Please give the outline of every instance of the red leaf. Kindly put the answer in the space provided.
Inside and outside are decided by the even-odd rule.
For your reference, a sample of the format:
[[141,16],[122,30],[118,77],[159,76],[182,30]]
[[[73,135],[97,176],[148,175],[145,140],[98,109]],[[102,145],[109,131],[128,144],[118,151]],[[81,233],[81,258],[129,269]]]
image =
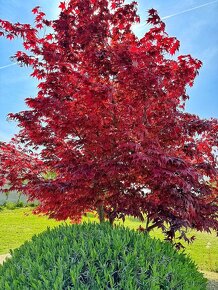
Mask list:
[[175,40],[169,51],[171,55],[175,54],[175,52],[179,49],[180,45],[180,42],[177,40]]
[[10,40],[14,39],[14,35],[10,34],[9,33],[6,37]]
[[148,13],[151,15],[156,15],[157,14],[157,10],[156,10],[152,8],[153,9],[148,10]]
[[46,37],[47,40],[52,40],[53,39],[53,35],[52,34],[48,34]]
[[43,24],[42,23],[38,23],[37,25],[36,23],[36,28],[41,29],[43,28]]
[[134,53],[138,51],[138,48],[135,46],[131,46],[130,48],[130,52]]
[[66,3],[64,2],[60,2],[59,8],[62,10],[65,10],[66,8]]
[[114,1],[111,5],[112,10],[113,9],[116,9],[117,5]]
[[37,14],[39,10],[40,6],[36,6],[36,7],[32,9],[32,13],[35,14]]
[[27,50],[32,46],[28,43],[24,42],[23,45],[26,50]]

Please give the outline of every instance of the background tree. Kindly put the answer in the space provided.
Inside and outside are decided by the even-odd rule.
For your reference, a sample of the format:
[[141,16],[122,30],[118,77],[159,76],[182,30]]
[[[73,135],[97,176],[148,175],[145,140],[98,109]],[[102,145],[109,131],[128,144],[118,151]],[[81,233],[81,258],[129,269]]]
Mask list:
[[[18,51],[13,58],[21,65],[26,65],[33,68],[32,76],[39,80],[37,97],[25,99],[29,109],[16,114],[10,114],[11,118],[17,120],[21,129],[14,142],[22,145],[17,154],[25,157],[28,161],[23,167],[16,162],[19,181],[16,175],[9,176],[15,164],[6,165],[11,154],[6,155],[8,145],[1,150],[2,158],[2,176],[9,170],[8,177],[15,188],[19,190],[22,183],[22,191],[28,195],[30,199],[37,199],[41,202],[35,212],[43,213],[60,220],[69,218],[78,222],[84,213],[97,210],[101,222],[107,217],[111,223],[117,218],[123,218],[127,215],[132,215],[146,221],[145,231],[149,231],[156,227],[162,228],[169,240],[174,239],[176,230],[181,232],[181,238],[187,239],[184,229],[189,228],[209,231],[217,228],[217,161],[215,157],[218,141],[218,123],[216,119],[202,120],[197,116],[184,112],[185,102],[188,98],[186,91],[187,86],[192,86],[202,62],[187,55],[171,58],[179,48],[179,41],[166,33],[164,24],[154,9],[150,10],[147,22],[151,25],[150,30],[140,39],[135,36],[131,29],[132,24],[140,21],[137,11],[137,3],[125,4],[123,0],[75,0],[59,3],[61,11],[58,20],[48,21],[38,6],[31,11],[35,14],[35,26],[18,23],[14,24],[0,20],[1,34],[10,39],[22,37],[25,51]],[[46,180],[42,172],[55,172],[55,177]],[[29,160],[29,150],[36,150],[39,156]],[[48,33],[42,36],[41,30],[47,28]],[[29,180],[25,187],[20,180]],[[29,170],[29,166],[33,166],[35,170]]]

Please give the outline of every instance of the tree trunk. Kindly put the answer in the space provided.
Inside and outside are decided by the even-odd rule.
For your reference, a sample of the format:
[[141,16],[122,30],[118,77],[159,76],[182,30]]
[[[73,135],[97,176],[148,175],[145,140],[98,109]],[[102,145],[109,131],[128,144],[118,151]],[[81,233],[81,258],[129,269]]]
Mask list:
[[100,205],[97,209],[97,211],[100,223],[103,223],[105,220],[104,208],[103,205]]
[[159,221],[149,226],[147,226],[147,229],[146,227],[145,232],[147,232],[148,233],[156,227],[157,227],[162,224],[162,221]]
[[111,226],[113,226],[114,220],[114,218],[110,217],[109,216],[109,221]]
[[19,192],[18,194],[18,198],[17,203],[21,202],[20,201],[21,196],[22,192]]

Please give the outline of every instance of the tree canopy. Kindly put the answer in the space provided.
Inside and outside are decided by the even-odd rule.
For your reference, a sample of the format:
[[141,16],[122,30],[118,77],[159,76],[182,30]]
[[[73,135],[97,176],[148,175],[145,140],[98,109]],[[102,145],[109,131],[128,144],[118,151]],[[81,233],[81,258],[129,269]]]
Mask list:
[[[181,234],[181,238],[187,239],[184,229],[189,228],[208,231],[218,228],[217,211],[217,163],[215,151],[218,144],[218,124],[217,119],[206,120],[185,112],[185,103],[188,98],[187,87],[192,86],[201,66],[201,62],[189,55],[174,56],[180,44],[176,38],[168,36],[164,24],[156,10],[150,9],[147,22],[150,27],[142,38],[138,38],[131,29],[133,24],[141,21],[137,13],[137,3],[125,4],[123,0],[70,0],[59,4],[61,11],[57,20],[48,20],[39,7],[35,7],[32,11],[35,16],[35,25],[14,23],[0,19],[0,35],[9,39],[19,37],[23,39],[24,51],[18,51],[13,58],[19,65],[32,67],[31,76],[39,80],[37,96],[25,99],[29,109],[18,113],[9,114],[10,118],[18,121],[19,131],[10,144],[1,143],[0,155],[1,161],[1,186],[10,181],[11,189],[22,190],[31,199],[37,199],[41,202],[36,211],[60,220],[69,218],[74,221],[79,221],[84,213],[97,210],[101,221],[107,218],[112,222],[116,218],[123,218],[128,214],[146,221],[145,230],[149,231],[155,227],[161,228],[170,241],[178,230]],[[53,178],[45,178],[46,172],[54,172]]]

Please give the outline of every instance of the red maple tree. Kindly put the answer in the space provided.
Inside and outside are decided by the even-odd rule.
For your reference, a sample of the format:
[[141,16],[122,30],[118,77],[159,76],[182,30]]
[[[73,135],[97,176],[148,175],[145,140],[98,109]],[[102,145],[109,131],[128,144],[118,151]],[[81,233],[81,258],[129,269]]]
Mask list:
[[[12,141],[20,146],[19,150],[14,144],[1,144],[0,154],[1,160],[1,186],[10,181],[13,189],[22,190],[31,199],[38,199],[40,204],[36,211],[60,220],[69,218],[74,221],[79,221],[84,213],[97,210],[101,221],[107,218],[112,222],[117,218],[123,218],[128,214],[146,221],[145,230],[149,231],[156,227],[161,228],[170,241],[178,230],[181,234],[181,238],[187,239],[184,229],[189,228],[208,231],[218,228],[217,211],[217,164],[215,151],[218,144],[218,123],[216,119],[205,120],[184,111],[185,102],[188,98],[186,86],[192,86],[202,62],[187,55],[172,57],[179,48],[179,41],[166,33],[164,24],[154,9],[150,10],[147,22],[151,27],[140,40],[131,30],[132,24],[140,21],[137,11],[137,2],[124,5],[124,0],[70,0],[59,4],[61,11],[57,20],[49,21],[38,6],[31,11],[35,14],[35,26],[0,20],[1,35],[10,39],[22,37],[25,51],[18,51],[14,57],[18,64],[33,67],[32,76],[39,80],[37,97],[25,99],[29,109],[9,116],[19,122],[20,131]],[[45,178],[45,173],[50,171],[56,174],[51,178]],[[42,36],[41,30],[46,28],[50,32]],[[30,155],[29,150],[35,150],[35,155]],[[11,159],[15,151],[16,155]]]

